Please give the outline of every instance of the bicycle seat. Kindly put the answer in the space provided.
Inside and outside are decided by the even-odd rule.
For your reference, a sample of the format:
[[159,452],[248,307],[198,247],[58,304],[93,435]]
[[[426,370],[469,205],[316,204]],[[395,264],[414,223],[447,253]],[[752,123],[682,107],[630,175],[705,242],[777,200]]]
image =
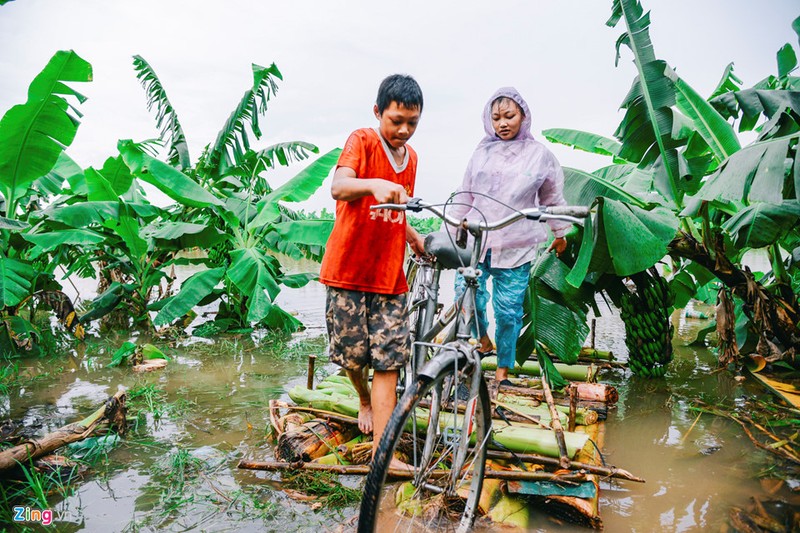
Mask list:
[[424,242],[425,250],[428,254],[433,255],[444,269],[454,269],[470,264],[471,252],[470,248],[464,249],[456,247],[454,242],[449,235],[443,232],[435,232],[427,235]]

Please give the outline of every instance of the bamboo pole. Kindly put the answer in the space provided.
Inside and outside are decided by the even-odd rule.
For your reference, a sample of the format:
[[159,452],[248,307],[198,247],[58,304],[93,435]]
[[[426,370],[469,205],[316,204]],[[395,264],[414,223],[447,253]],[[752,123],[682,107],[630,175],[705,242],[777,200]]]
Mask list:
[[[317,463],[266,461],[251,461],[241,460],[236,468],[265,471],[292,471],[301,470],[331,472],[342,475],[368,475],[371,465],[329,465]],[[558,474],[539,471],[535,472],[496,470],[485,470],[484,477],[488,479],[494,479],[524,481],[548,481],[560,483],[578,483],[586,481],[586,477],[583,473],[567,474]],[[415,478],[415,471],[408,469],[397,469],[391,468],[387,470],[387,477],[397,479],[411,479]],[[437,479],[451,476],[453,472],[443,469],[438,469],[428,473],[428,479]]]
[[[617,467],[604,467],[576,461],[570,461],[569,470],[582,470],[594,474],[637,482],[644,484],[645,480],[632,474],[628,471]],[[539,464],[546,466],[560,467],[560,460],[545,456],[534,454],[527,454],[488,450],[486,459],[516,461],[518,460],[524,463]]]
[[126,409],[125,405],[126,395],[125,390],[120,390],[106,401],[104,405],[89,416],[78,422],[67,425],[38,439],[29,440],[21,444],[0,453],[0,471],[9,469],[18,465],[48,454],[69,443],[85,439],[93,433],[103,421],[115,427],[119,434],[124,434],[126,427]]
[[[596,375],[597,367],[592,364],[587,366],[583,365],[568,365],[560,363],[554,363],[559,373],[566,379],[580,381],[592,381]],[[538,362],[534,361],[526,361],[522,366],[517,365],[509,369],[509,374],[516,375],[522,373],[536,376],[541,375],[541,368]],[[481,359],[481,365],[484,370],[495,370],[497,366],[497,358],[493,356]]]
[[549,384],[546,375],[542,380],[542,384],[547,404],[551,414],[551,425],[556,435],[556,439],[558,446],[560,458],[560,464],[562,468],[569,468],[570,458],[567,449],[563,429],[558,412],[555,407]]

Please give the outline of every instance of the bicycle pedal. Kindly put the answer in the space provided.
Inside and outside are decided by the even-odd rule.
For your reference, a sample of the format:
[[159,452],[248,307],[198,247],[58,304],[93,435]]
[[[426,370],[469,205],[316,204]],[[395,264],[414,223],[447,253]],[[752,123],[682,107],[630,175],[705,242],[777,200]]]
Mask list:
[[455,392],[455,396],[458,400],[465,401],[469,400],[470,396],[470,391],[468,387],[463,383],[459,383],[457,387]]
[[442,433],[443,440],[446,446],[457,446],[461,440],[461,436],[462,432],[460,428],[456,428],[447,426]]

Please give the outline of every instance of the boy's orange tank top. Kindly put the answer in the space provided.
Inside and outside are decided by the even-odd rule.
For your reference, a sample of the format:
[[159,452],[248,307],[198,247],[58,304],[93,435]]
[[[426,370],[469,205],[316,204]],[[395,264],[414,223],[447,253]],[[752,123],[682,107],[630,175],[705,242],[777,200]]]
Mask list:
[[[337,201],[334,228],[328,240],[320,271],[320,282],[336,288],[386,294],[401,294],[408,290],[403,268],[406,248],[406,219],[404,211],[370,210],[369,207],[378,203],[373,196],[369,195],[349,202]],[[357,130],[351,134],[339,158],[338,165],[352,168],[358,178],[382,178],[403,185],[409,197],[413,195],[417,163],[417,155],[408,144],[403,165],[396,166],[377,130],[365,128]]]

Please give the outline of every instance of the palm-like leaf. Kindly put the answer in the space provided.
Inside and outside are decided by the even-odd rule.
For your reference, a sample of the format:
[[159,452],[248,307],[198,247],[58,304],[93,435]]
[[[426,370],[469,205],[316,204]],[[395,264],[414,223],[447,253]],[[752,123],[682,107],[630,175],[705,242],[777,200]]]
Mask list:
[[64,97],[73,97],[82,103],[86,98],[64,82],[86,82],[92,79],[92,66],[72,51],[58,51],[46,66],[30,85],[26,103],[14,106],[0,119],[0,182],[6,201],[7,216],[15,218],[18,197],[24,193],[30,183],[51,171],[64,147],[71,144],[76,134],[79,123],[80,114]]
[[160,139],[169,145],[168,162],[172,165],[185,170],[191,165],[188,147],[184,133],[176,112],[168,98],[159,78],[148,62],[137,54],[133,59],[134,68],[137,72],[137,76],[147,95],[147,107],[149,111],[156,107],[156,124],[160,131]]
[[268,101],[277,92],[277,84],[276,79],[282,79],[282,75],[274,63],[268,68],[253,64],[253,86],[245,92],[238,105],[229,117],[210,150],[207,154],[203,165],[209,174],[215,176],[224,176],[229,167],[237,165],[243,156],[250,148],[250,140],[247,132],[248,124],[250,130],[256,139],[261,138],[261,131],[258,117],[266,111]]

